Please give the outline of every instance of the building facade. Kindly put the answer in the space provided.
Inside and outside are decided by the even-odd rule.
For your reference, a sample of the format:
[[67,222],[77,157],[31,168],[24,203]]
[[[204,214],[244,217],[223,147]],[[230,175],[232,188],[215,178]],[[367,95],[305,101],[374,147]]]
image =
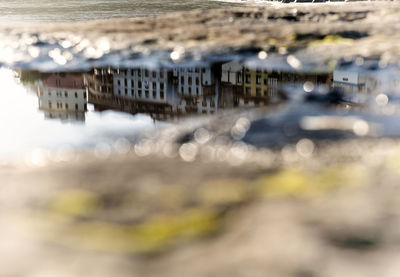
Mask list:
[[87,109],[87,95],[84,80],[81,74],[67,73],[52,73],[49,77],[42,80],[37,81],[39,104],[39,109],[45,112],[46,117],[51,118],[71,119],[84,120],[85,116],[84,115]]

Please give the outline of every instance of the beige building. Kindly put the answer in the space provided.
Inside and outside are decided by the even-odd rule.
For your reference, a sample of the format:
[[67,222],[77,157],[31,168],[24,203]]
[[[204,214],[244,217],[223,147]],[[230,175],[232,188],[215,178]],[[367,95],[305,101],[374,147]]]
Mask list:
[[37,81],[36,85],[38,89],[39,107],[40,110],[44,111],[47,118],[58,118],[66,120],[71,119],[80,120],[84,120],[87,107],[87,95],[83,77],[80,73],[52,73],[50,76],[42,80]]

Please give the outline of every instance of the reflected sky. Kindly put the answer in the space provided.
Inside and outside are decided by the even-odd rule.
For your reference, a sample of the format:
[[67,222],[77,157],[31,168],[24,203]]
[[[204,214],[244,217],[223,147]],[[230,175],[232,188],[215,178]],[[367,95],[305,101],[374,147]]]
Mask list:
[[129,136],[133,137],[138,130],[142,131],[153,128],[157,125],[148,115],[138,115],[134,116],[127,114],[116,112],[95,113],[90,108],[86,113],[85,122],[75,121],[49,120],[44,120],[45,116],[44,113],[39,111],[38,97],[35,93],[35,86],[27,87],[21,84],[14,71],[9,69],[0,69],[0,78],[2,85],[0,107],[0,127],[2,131],[0,154],[4,156],[16,154],[22,154],[36,148],[42,148],[53,149],[63,147],[92,147],[99,143],[111,143],[120,137]]

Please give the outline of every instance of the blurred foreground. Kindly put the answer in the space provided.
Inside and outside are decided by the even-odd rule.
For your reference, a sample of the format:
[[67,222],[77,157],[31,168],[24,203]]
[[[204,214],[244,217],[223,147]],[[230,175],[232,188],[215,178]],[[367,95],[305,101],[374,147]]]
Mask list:
[[132,151],[105,157],[78,154],[65,156],[64,161],[47,163],[44,159],[41,167],[2,165],[0,172],[2,182],[1,195],[2,210],[1,255],[4,262],[1,271],[3,276],[80,276],[88,274],[99,276],[200,276],[263,276],[267,273],[278,276],[340,276],[349,274],[353,276],[396,276],[399,269],[398,195],[400,174],[400,145],[397,141],[365,142],[354,141],[319,149],[312,158],[304,158],[301,147],[291,152],[254,153],[252,159],[237,166],[230,166],[225,162],[185,162],[178,158],[163,158],[156,154],[140,158]]

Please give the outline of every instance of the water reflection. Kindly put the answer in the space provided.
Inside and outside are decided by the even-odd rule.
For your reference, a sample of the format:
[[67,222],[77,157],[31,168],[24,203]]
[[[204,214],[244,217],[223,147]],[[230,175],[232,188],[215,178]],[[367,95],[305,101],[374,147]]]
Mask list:
[[394,101],[400,93],[400,82],[399,67],[392,65],[383,65],[377,60],[357,60],[354,62],[344,62],[334,70],[334,87],[340,89],[353,97],[352,100],[359,103],[364,103],[369,100],[376,101],[379,106],[386,106],[389,102],[389,94]]
[[[182,117],[208,115],[236,109],[240,112],[256,109],[261,112],[261,120],[253,120],[244,132],[229,131],[229,137],[255,145],[273,147],[279,144],[295,143],[302,139],[331,139],[352,136],[398,136],[397,101],[400,90],[400,81],[397,67],[388,65],[382,66],[378,61],[368,60],[339,61],[336,67],[329,70],[286,70],[270,64],[241,62],[227,60],[209,64],[201,63],[197,66],[184,64],[154,68],[144,66],[95,68],[84,72],[50,72],[18,71],[18,77],[22,83],[37,95],[38,110],[47,121],[67,123],[77,137],[85,138],[82,132],[84,128],[90,137],[103,132],[101,136],[108,144],[113,144],[113,138],[122,138],[132,140],[132,130],[135,129],[135,137],[144,131],[132,126],[139,123],[131,115],[142,116],[139,122],[150,121],[154,125],[163,123],[172,124]],[[110,120],[107,124],[102,115],[126,114],[122,121],[133,128],[112,129],[119,124],[117,119]],[[83,139],[86,145],[97,145],[101,140],[90,141]],[[86,123],[79,128],[71,127],[73,122]],[[148,119],[144,120],[144,114]]]
[[317,85],[332,86],[332,73],[318,73],[312,72],[306,73],[276,71],[259,68],[252,69],[241,63],[232,61],[225,63],[216,64],[206,67],[178,67],[152,70],[145,68],[126,68],[122,69],[100,68],[84,74],[86,84],[88,88],[88,102],[94,105],[96,110],[114,109],[130,113],[148,113],[156,120],[165,120],[181,116],[193,114],[212,114],[220,110],[241,107],[250,107],[263,106],[284,101],[287,97],[282,89],[285,85],[302,83],[306,82]]
[[51,73],[47,78],[37,81],[36,85],[38,90],[39,105],[39,109],[44,112],[46,118],[58,118],[64,120],[70,120],[85,121],[85,113],[87,109],[87,96],[83,76],[80,74],[66,73]]
[[84,121],[87,110],[87,104],[93,104],[95,111],[114,110],[132,114],[147,114],[155,120],[169,120],[188,115],[203,114],[212,114],[225,109],[268,106],[295,99],[301,101],[316,102],[328,104],[339,104],[346,108],[367,107],[371,112],[374,108],[385,107],[384,113],[396,112],[392,105],[400,93],[400,77],[398,68],[394,66],[381,67],[377,60],[356,61],[341,61],[333,70],[313,71],[279,70],[259,64],[255,66],[235,61],[226,61],[203,66],[190,66],[180,65],[161,68],[135,67],[113,68],[95,68],[86,72],[63,72],[45,73],[26,71],[19,71],[21,81],[25,84],[34,85],[39,99],[39,108],[48,119],[56,118],[66,121]]

